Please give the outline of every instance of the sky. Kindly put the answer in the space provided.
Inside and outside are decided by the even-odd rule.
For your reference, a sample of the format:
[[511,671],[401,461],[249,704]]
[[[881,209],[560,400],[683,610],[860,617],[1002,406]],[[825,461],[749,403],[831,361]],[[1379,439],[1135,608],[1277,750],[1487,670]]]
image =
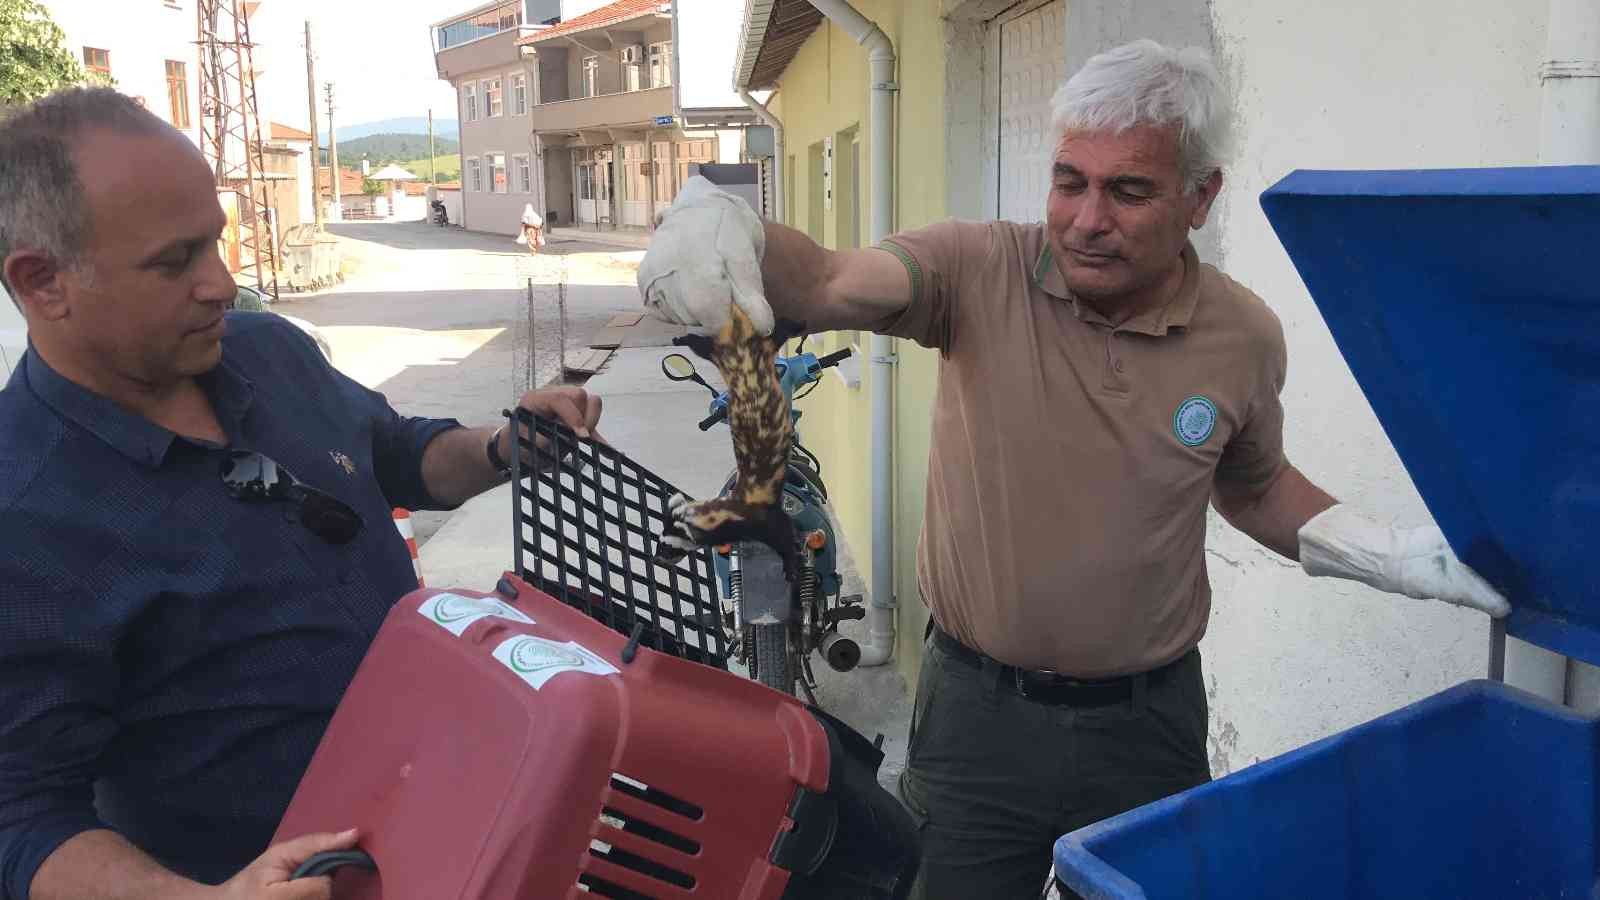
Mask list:
[[304,25],[310,17],[316,53],[320,131],[327,131],[320,83],[335,83],[335,121],[342,126],[398,117],[425,116],[431,104],[436,119],[456,119],[455,96],[448,82],[436,78],[429,29],[432,23],[477,5],[473,0],[454,2],[399,0],[377,4],[347,0],[266,0],[252,21],[252,39],[257,45],[257,65],[267,67],[258,86],[258,103],[262,117],[303,129],[309,124],[304,48]]
[[[319,129],[326,131],[326,110],[321,108],[321,82],[335,82],[336,123],[350,125],[397,117],[425,116],[431,104],[436,119],[456,118],[456,98],[448,82],[436,78],[430,37],[430,24],[477,6],[483,0],[393,0],[379,4],[346,0],[265,0],[251,24],[258,66],[265,66],[257,99],[262,116],[302,129],[308,125],[304,51],[304,23],[310,17],[317,51],[316,74],[319,85]],[[679,81],[685,105],[741,106],[730,86],[744,0],[679,0]]]

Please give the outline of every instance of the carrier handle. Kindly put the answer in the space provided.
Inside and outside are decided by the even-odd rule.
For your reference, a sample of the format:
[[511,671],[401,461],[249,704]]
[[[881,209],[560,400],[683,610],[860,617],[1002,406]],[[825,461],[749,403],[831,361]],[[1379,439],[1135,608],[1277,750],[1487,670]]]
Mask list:
[[291,880],[329,875],[336,870],[348,866],[353,866],[375,872],[378,868],[371,856],[365,852],[358,850],[331,851],[315,854],[300,865],[291,876]]

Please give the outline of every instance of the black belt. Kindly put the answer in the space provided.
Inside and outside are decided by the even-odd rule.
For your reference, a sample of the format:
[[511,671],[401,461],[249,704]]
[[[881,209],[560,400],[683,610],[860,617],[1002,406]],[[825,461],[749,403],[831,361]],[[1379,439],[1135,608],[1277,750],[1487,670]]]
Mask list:
[[986,661],[999,669],[999,686],[1009,690],[1028,700],[1048,705],[1090,707],[1112,705],[1131,701],[1137,684],[1142,679],[1147,687],[1159,684],[1188,656],[1147,672],[1107,679],[1078,679],[1045,670],[1032,670],[999,663],[963,644],[933,624],[931,629],[936,646],[950,657],[978,670],[983,670]]

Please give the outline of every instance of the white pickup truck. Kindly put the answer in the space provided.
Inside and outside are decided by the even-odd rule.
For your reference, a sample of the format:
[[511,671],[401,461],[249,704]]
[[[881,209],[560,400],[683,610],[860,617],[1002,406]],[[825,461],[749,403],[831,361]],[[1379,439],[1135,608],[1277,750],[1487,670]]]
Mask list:
[[3,368],[4,376],[8,380],[13,367],[20,359],[26,348],[26,325],[20,312],[4,288],[0,285],[0,368]]

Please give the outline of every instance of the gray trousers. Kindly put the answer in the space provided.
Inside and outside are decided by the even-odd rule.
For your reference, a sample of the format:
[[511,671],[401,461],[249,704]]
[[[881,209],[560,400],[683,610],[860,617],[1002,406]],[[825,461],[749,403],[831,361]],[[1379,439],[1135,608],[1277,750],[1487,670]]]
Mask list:
[[1049,874],[1054,841],[1070,831],[1208,781],[1207,706],[1198,649],[1156,677],[1136,679],[1129,700],[1106,706],[1049,705],[1022,696],[997,663],[985,657],[979,667],[944,651],[931,636],[926,642],[913,716],[906,769],[900,777],[900,794],[922,831],[922,867],[911,894],[913,900],[1038,899]]

